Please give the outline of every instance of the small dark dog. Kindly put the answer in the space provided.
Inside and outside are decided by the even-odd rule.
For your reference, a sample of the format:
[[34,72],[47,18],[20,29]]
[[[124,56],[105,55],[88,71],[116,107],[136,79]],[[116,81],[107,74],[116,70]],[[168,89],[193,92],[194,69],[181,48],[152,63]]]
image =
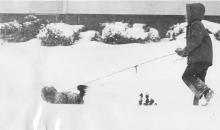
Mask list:
[[85,96],[86,90],[88,86],[82,85],[78,85],[77,88],[78,89],[80,93],[78,94],[70,91],[64,92],[58,92],[53,86],[49,87],[46,87],[42,88],[42,90],[41,97],[47,102],[54,104],[83,104],[84,102],[83,97]]

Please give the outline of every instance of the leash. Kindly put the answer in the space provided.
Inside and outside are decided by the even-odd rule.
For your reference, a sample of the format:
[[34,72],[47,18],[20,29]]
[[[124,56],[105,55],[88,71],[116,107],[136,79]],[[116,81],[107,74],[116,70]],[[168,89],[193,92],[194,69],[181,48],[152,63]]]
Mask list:
[[148,60],[145,61],[141,63],[127,67],[117,71],[113,72],[109,74],[107,74],[105,75],[92,80],[85,82],[84,85],[87,85],[100,80],[110,77],[119,73],[122,73],[123,72],[134,68],[137,74],[137,69],[139,66],[143,66],[144,64],[148,64],[154,61],[156,61],[167,57],[177,54],[175,53],[172,53],[158,57]]

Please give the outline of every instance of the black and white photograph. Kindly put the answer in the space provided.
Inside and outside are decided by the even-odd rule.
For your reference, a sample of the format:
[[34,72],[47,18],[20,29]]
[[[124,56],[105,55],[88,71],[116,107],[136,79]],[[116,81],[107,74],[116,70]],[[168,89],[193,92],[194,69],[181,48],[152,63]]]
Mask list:
[[220,80],[220,33],[220,0],[202,0],[86,0],[0,0],[0,130],[220,130]]

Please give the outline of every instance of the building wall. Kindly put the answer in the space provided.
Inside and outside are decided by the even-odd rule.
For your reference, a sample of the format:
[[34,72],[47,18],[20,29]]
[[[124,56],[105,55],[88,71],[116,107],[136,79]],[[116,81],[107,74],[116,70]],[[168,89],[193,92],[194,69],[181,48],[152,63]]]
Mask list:
[[69,13],[91,14],[131,14],[142,15],[140,14],[153,15],[155,14],[160,15],[182,15],[184,12],[184,3],[186,2],[181,2],[169,1],[165,2],[153,1],[98,1],[100,2],[94,1],[89,1],[91,2],[85,1],[74,1],[76,2],[71,1],[73,2],[68,2],[67,11]]
[[32,13],[49,14],[53,14],[62,13],[63,11],[63,2],[61,1],[0,1],[0,13],[14,13],[18,14],[27,13]]
[[[139,1],[131,0],[126,0],[107,1],[109,0],[89,1],[90,0],[82,1],[78,0],[78,1],[67,0],[51,1],[40,0],[34,1],[11,1],[3,0],[5,1],[0,0],[0,13],[44,13],[49,14],[47,13],[57,14],[55,13],[62,14],[67,14],[65,13],[74,14],[119,14],[142,15],[184,15],[185,13],[185,4],[188,3],[193,3],[193,1],[191,0],[187,0],[183,1],[179,0],[171,1],[158,1],[150,0],[152,1],[146,0]],[[207,1],[199,1],[202,3],[206,6],[206,14],[209,15],[220,15],[220,11],[219,4],[220,6],[220,1],[211,1],[205,0]]]

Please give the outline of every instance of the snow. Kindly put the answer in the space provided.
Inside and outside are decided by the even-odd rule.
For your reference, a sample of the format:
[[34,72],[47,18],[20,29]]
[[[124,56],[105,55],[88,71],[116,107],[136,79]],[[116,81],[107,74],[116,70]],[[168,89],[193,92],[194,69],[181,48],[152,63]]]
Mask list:
[[92,30],[88,30],[90,31],[81,32],[80,35],[80,39],[86,40],[89,41],[93,39],[91,38],[95,38],[95,37],[100,35],[98,31]]
[[144,29],[145,24],[137,23],[132,24],[134,25],[129,25],[128,23],[118,22],[114,22],[112,23],[104,23],[101,25],[105,27],[104,28],[102,31],[102,39],[105,39],[109,37],[114,37],[114,35],[119,35],[125,38],[132,39],[134,39],[139,40],[137,39],[145,40],[149,38],[147,37],[153,38],[149,40],[153,40],[159,38],[160,38],[159,35],[158,31],[154,28],[150,28],[150,30],[149,32]]
[[85,27],[82,25],[71,25],[63,23],[51,23],[49,24],[44,28],[41,30],[38,36],[39,37],[45,37],[47,33],[47,31],[48,29],[55,33],[55,34],[69,38],[69,37],[73,36],[73,34],[77,32],[83,28]]
[[[0,46],[0,100],[1,104],[0,111],[0,129],[5,130],[68,130],[72,129],[83,130],[134,130],[132,129],[144,130],[148,129],[153,130],[169,129],[170,130],[219,130],[219,124],[220,116],[219,105],[220,91],[219,87],[220,81],[218,75],[220,72],[220,46],[219,42],[212,37],[214,49],[214,65],[209,69],[207,77],[207,83],[215,92],[215,96],[212,103],[207,107],[198,107],[192,106],[192,101],[193,95],[181,80],[181,76],[186,66],[186,59],[173,55],[138,67],[137,73],[132,69],[104,79],[89,84],[88,92],[85,98],[85,104],[81,105],[61,105],[49,104],[43,101],[40,96],[41,87],[53,85],[60,91],[64,91],[71,88],[76,91],[75,86],[122,69],[154,58],[173,53],[176,48],[185,46],[185,40],[170,41],[162,40],[160,42],[152,44],[138,44],[112,45],[105,44],[88,40],[92,32],[87,32],[79,42],[79,43],[72,46],[67,46],[48,47],[40,46],[40,40],[34,39],[24,43],[14,44],[7,44]],[[141,92],[148,93],[158,104],[158,106],[138,106],[139,95]]]
[[37,19],[33,21],[28,21],[23,23],[23,26],[27,27],[36,23],[40,21],[40,19]]
[[104,23],[101,25],[105,27],[104,28],[102,31],[102,39],[105,39],[107,36],[116,34],[120,34],[124,36],[125,34],[126,36],[126,30],[128,27],[128,23],[116,22],[114,23]]
[[158,39],[159,37],[160,39],[159,32],[154,28],[150,28],[149,35],[150,35],[150,39],[154,41]]
[[38,17],[34,15],[28,15],[24,17],[24,20],[34,21],[34,20],[38,19]]
[[220,29],[220,24],[212,22],[205,20],[202,21],[202,22],[206,28],[214,34],[218,32]]
[[126,33],[124,34],[129,38],[131,38],[140,39],[138,38],[142,39],[146,39],[148,37],[148,33],[147,33],[142,29],[144,28],[128,28]]

